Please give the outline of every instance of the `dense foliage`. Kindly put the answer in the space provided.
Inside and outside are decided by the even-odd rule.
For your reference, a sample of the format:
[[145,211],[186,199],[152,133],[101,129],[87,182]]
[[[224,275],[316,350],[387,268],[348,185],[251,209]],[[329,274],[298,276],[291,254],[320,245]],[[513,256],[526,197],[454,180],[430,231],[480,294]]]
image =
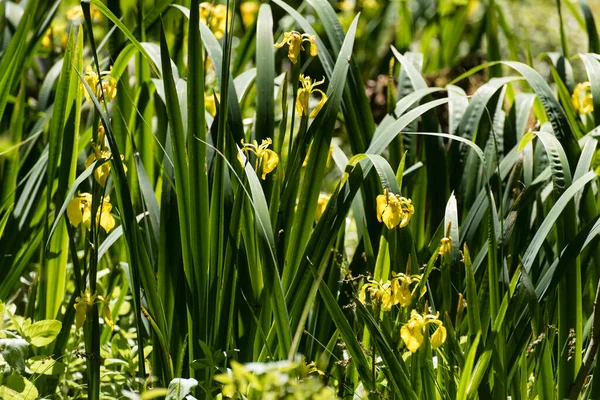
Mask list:
[[[600,373],[595,361],[600,339],[600,200],[598,144],[600,116],[600,45],[592,6],[586,1],[557,0],[549,9],[560,44],[543,54],[533,54],[528,37],[519,37],[507,19],[505,4],[491,0],[368,0],[242,1],[154,0],[0,1],[0,398],[179,399],[207,398],[290,399],[372,398],[409,399],[600,399]],[[569,37],[576,30],[588,40],[575,51]]]

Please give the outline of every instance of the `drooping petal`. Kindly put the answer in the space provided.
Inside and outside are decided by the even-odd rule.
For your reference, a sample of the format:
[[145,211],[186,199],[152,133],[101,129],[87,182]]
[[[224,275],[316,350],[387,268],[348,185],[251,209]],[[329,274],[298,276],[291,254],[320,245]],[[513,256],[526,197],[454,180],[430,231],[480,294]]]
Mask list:
[[321,94],[321,99],[318,105],[314,108],[309,117],[312,118],[316,117],[319,112],[323,107],[328,98],[326,94],[322,91],[318,89],[315,89],[314,92],[317,92]]
[[421,345],[423,341],[423,325],[422,321],[416,319],[412,319],[401,327],[401,336],[406,346],[412,353],[416,352]]
[[262,180],[266,179],[266,175],[271,172],[275,169],[279,161],[278,155],[272,150],[267,149],[263,151],[262,160]]
[[308,114],[308,108],[309,94],[305,89],[301,88],[298,92],[296,103],[296,110],[299,116],[304,116]]
[[72,226],[78,226],[82,221],[82,216],[83,212],[81,198],[78,196],[72,198],[69,203],[67,207],[67,216]]
[[440,347],[446,340],[447,332],[446,333],[446,328],[440,324],[436,330],[431,336],[430,341],[433,349],[436,349]]
[[376,199],[377,207],[377,217],[379,222],[383,222],[382,217],[382,215],[385,210],[387,206],[387,202],[385,193],[382,195],[378,195]]
[[97,221],[100,225],[107,233],[114,228],[115,224],[115,220],[111,213],[112,207],[107,196],[103,201],[102,210],[98,210]]
[[301,50],[303,50],[301,35],[297,32],[293,32],[289,40],[289,44],[288,57],[293,64],[297,64]]

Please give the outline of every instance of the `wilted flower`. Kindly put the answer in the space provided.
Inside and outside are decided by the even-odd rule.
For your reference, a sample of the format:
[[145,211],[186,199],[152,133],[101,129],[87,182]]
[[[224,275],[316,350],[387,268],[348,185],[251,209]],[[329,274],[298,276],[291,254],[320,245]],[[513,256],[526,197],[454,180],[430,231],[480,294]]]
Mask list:
[[310,46],[310,54],[313,58],[318,55],[318,52],[316,42],[316,35],[306,34],[307,33],[301,34],[295,30],[290,32],[285,32],[283,40],[279,43],[275,43],[275,47],[279,49],[280,48],[287,44],[289,46],[288,53],[288,57],[292,63],[296,64],[301,51],[305,50],[303,46],[303,42],[308,42]]
[[593,99],[591,91],[591,86],[589,82],[585,82],[583,83],[579,83],[574,90],[572,97],[572,102],[574,107],[582,114],[586,114],[593,111]]
[[269,138],[263,140],[261,145],[255,140],[251,143],[245,143],[242,138],[242,150],[246,153],[251,152],[255,154],[257,159],[258,164],[256,170],[261,170],[262,180],[266,179],[266,175],[273,171],[278,164],[279,160],[278,155],[272,150],[268,149],[268,146],[272,144],[272,140]]
[[446,339],[446,330],[442,323],[439,319],[437,314],[433,315],[430,314],[423,316],[415,310],[411,310],[411,316],[408,322],[401,327],[401,336],[406,346],[412,353],[416,352],[423,342],[425,332],[428,325],[433,324],[437,326],[436,330],[430,338],[432,348],[436,349],[444,343]]
[[402,228],[408,225],[410,219],[414,212],[414,208],[411,203],[411,200],[392,193],[386,189],[385,194],[377,196],[377,217],[379,222],[384,222],[388,229],[392,229],[398,225]]
[[[76,227],[83,222],[87,229],[91,230],[91,218],[92,196],[90,193],[83,193],[72,198],[67,207],[67,215],[71,224]],[[109,196],[105,196],[101,200],[96,217],[96,221],[107,233],[115,227],[115,220],[111,213],[112,207]]]
[[[301,74],[299,78],[302,85],[298,92],[296,103],[296,110],[300,116],[309,116],[309,118],[314,118],[322,108],[327,100],[327,96],[321,89],[315,89],[315,87],[324,83],[325,79],[324,77],[319,81],[313,80],[309,77]],[[310,95],[314,92],[321,94],[321,99],[318,105],[309,113],[309,103]]]
[[446,237],[442,238],[440,242],[441,242],[440,247],[438,253],[440,255],[442,255],[450,253],[452,248],[452,238],[450,237]]

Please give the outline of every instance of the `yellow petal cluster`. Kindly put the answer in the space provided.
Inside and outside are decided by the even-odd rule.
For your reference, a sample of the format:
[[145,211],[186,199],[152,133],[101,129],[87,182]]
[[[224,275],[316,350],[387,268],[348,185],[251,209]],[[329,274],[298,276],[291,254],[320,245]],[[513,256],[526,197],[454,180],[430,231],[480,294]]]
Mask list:
[[[95,161],[104,161],[101,165],[97,166],[94,171],[94,176],[97,182],[104,188],[107,180],[110,175],[111,168],[109,162],[103,160],[109,160],[112,156],[110,149],[105,144],[105,131],[103,126],[100,126],[98,132],[98,144],[92,143],[92,152],[86,160],[85,165],[87,169]],[[127,172],[127,167],[123,165],[125,172]],[[125,158],[121,155],[121,161]]]
[[246,29],[255,22],[260,6],[260,3],[256,1],[245,1],[240,4],[240,11],[243,25]]
[[[82,223],[90,230],[91,226],[91,218],[92,196],[90,193],[82,193],[72,198],[67,207],[67,215],[70,222],[75,227]],[[109,195],[102,198],[96,214],[96,224],[99,224],[107,233],[115,227],[115,220],[111,213],[112,208]]]
[[76,301],[74,307],[76,311],[75,319],[76,323],[76,330],[79,330],[83,325],[87,317],[87,315],[92,306],[95,302],[97,296],[90,293],[88,289],[80,296],[76,297]]
[[226,5],[218,4],[213,6],[210,2],[202,2],[199,7],[200,7],[200,19],[214,34],[217,39],[222,38],[225,34],[226,25],[227,17],[227,9]]
[[384,195],[378,195],[376,200],[377,202],[377,217],[379,222],[383,222],[390,230],[398,226],[401,228],[407,226],[414,212],[414,208],[410,200],[390,192],[386,189]]
[[584,82],[578,84],[574,90],[572,97],[572,102],[574,107],[578,112],[582,114],[586,114],[593,111],[593,99],[591,91],[591,86],[589,82]]
[[[402,273],[394,273],[392,279],[385,282],[378,282],[371,280],[362,286],[359,296],[359,300],[364,303],[366,299],[366,292],[369,292],[371,302],[381,305],[383,311],[389,311],[395,305],[399,304],[403,307],[407,307],[412,303],[417,291],[418,285],[422,278],[422,275],[409,275]],[[419,297],[425,294],[426,290],[424,285]]]
[[280,48],[287,44],[289,46],[288,53],[288,57],[293,64],[297,63],[299,58],[300,52],[305,50],[303,46],[303,42],[308,42],[310,47],[310,54],[313,58],[318,55],[316,40],[316,35],[307,34],[307,33],[302,34],[296,31],[289,32],[285,32],[284,37],[280,43],[275,43],[275,47],[279,49]]
[[[316,117],[319,112],[322,108],[327,100],[327,96],[321,89],[315,89],[315,87],[324,83],[326,79],[323,77],[321,81],[312,80],[310,77],[300,74],[299,78],[302,86],[298,91],[296,103],[296,107],[297,113],[301,116],[308,116],[312,118]],[[319,104],[309,113],[309,101],[311,93],[318,93],[321,97]]]
[[[117,92],[117,83],[114,77],[111,76],[112,68],[108,71],[101,71],[100,78],[91,66],[88,66],[85,73],[84,78],[85,81],[99,101],[102,102],[106,100],[108,102],[112,101],[115,97]],[[88,92],[82,83],[81,85],[84,95],[88,101],[91,99]]]
[[250,152],[255,153],[257,161],[256,170],[261,172],[261,176],[263,180],[266,179],[266,175],[273,171],[278,164],[279,160],[277,153],[272,150],[268,149],[268,146],[272,144],[272,140],[269,138],[263,140],[260,146],[256,140],[251,143],[245,143],[243,138],[241,142],[242,146],[242,151],[247,154]]
[[445,328],[437,315],[428,314],[424,316],[420,314],[415,310],[412,310],[410,319],[401,327],[401,336],[407,348],[413,353],[417,351],[423,342],[428,325],[435,325],[437,328],[430,338],[432,348],[437,349],[445,342],[447,334]]
[[75,319],[76,325],[76,330],[79,330],[83,325],[87,319],[87,315],[93,305],[98,302],[104,304],[103,309],[103,318],[105,323],[112,329],[114,329],[114,324],[112,320],[111,312],[107,301],[101,296],[94,294],[92,295],[88,289],[79,296],[76,299],[74,307],[76,311]]
[[[81,6],[79,5],[71,8],[67,11],[66,16],[69,21],[74,22],[80,21],[84,19],[84,14]],[[90,16],[93,22],[97,22],[101,21],[102,17],[102,13],[95,7],[92,4],[90,7]]]
[[452,246],[452,241],[451,237],[446,237],[442,238],[440,242],[441,242],[440,247],[438,253],[440,255],[448,254],[451,252]]

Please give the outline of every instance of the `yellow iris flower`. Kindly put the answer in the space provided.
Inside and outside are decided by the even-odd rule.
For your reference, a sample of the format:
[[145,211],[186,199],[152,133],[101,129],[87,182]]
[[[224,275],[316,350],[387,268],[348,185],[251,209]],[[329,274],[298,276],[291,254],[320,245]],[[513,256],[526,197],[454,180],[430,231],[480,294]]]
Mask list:
[[92,295],[88,289],[80,296],[76,297],[76,302],[74,306],[76,313],[75,319],[76,325],[76,330],[79,330],[83,325],[87,319],[87,315],[91,308],[95,303],[99,302],[104,304],[103,311],[103,318],[105,323],[112,329],[114,329],[114,322],[113,324],[111,313],[108,302],[102,296]]
[[[90,230],[91,226],[91,218],[92,196],[90,193],[83,193],[72,198],[67,207],[67,215],[70,222],[75,227],[82,223]],[[96,217],[96,221],[107,233],[115,227],[115,220],[111,213],[112,207],[109,196],[106,196],[101,199],[101,204],[98,208]]]
[[222,38],[225,34],[227,15],[227,8],[224,4],[219,4],[214,6],[208,2],[202,2],[200,5],[200,18],[203,23],[212,31],[217,39]]
[[273,171],[276,167],[278,165],[279,159],[278,155],[272,150],[268,149],[268,146],[272,144],[272,140],[269,138],[263,140],[260,146],[255,139],[252,143],[245,143],[242,138],[242,150],[245,153],[251,152],[255,154],[257,159],[257,172],[260,168],[262,180],[266,179],[266,175]]
[[423,342],[427,326],[432,324],[437,326],[436,330],[430,338],[432,348],[437,349],[445,342],[447,334],[445,328],[437,315],[432,315],[430,314],[423,316],[415,310],[412,310],[410,319],[401,327],[401,336],[406,346],[412,353],[416,352]]
[[310,47],[310,54],[313,58],[318,55],[316,40],[316,35],[306,34],[307,33],[301,34],[295,30],[290,32],[285,32],[284,37],[280,43],[275,43],[274,46],[279,49],[287,44],[289,46],[288,53],[288,57],[293,64],[297,63],[299,58],[300,52],[305,50],[303,46],[303,42],[308,42]]
[[593,111],[593,99],[591,91],[591,86],[589,82],[585,82],[583,83],[579,83],[574,90],[572,97],[572,102],[576,110],[578,110],[582,114],[586,114]]
[[[111,76],[112,68],[108,71],[102,71],[100,78],[91,66],[88,66],[84,75],[84,79],[87,84],[94,93],[97,99],[101,102],[105,100],[108,102],[112,101],[115,97],[117,92],[117,83],[114,77]],[[89,93],[81,83],[84,95],[88,101],[91,99]]]
[[[299,78],[302,86],[298,91],[296,102],[296,107],[297,113],[301,116],[308,116],[312,118],[316,117],[319,112],[322,108],[327,100],[327,96],[321,89],[315,89],[315,87],[324,83],[325,79],[324,77],[319,81],[313,80],[309,77],[301,74]],[[321,99],[318,105],[309,113],[309,103],[310,95],[315,92],[321,94]]]
[[[368,291],[371,302],[382,305],[383,311],[389,311],[394,306],[399,304],[403,307],[409,306],[413,301],[418,285],[422,278],[422,275],[408,275],[401,273],[398,274],[394,273],[392,279],[386,282],[370,280],[362,286],[359,296],[359,300],[365,304],[366,294]],[[424,286],[420,296],[424,295],[427,289]]]
[[372,302],[377,302],[381,300],[383,293],[382,287],[382,283],[371,280],[363,285],[360,292],[359,296],[359,300],[364,304],[366,300],[366,293],[369,292],[369,297]]
[[398,226],[401,228],[407,226],[414,212],[414,208],[410,200],[390,192],[386,188],[385,194],[377,196],[377,217],[379,222],[383,222],[390,230]]
[[[408,307],[412,302],[419,284],[422,278],[422,275],[409,275],[402,273],[397,274],[393,273],[394,278],[392,280],[392,288],[394,305],[399,304],[403,307]],[[420,297],[424,295],[426,291],[426,286],[424,286],[419,296]]]
[[86,291],[76,298],[76,302],[74,306],[76,311],[75,319],[76,323],[76,330],[79,330],[83,325],[86,319],[88,313],[95,301],[97,296],[90,293],[88,289]]
[[240,11],[243,25],[246,29],[255,22],[260,6],[260,3],[253,1],[245,1],[240,4]]

